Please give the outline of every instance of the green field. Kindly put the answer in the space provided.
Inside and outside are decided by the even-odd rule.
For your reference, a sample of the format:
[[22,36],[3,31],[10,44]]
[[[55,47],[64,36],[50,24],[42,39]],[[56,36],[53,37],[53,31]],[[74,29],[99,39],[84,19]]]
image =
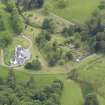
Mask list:
[[105,105],[105,101],[103,97],[102,96],[98,96],[99,104],[100,105]]
[[78,74],[78,80],[86,82],[91,83],[92,86],[94,90],[98,95],[98,98],[100,105],[105,105],[104,96],[105,98],[105,90],[104,92],[105,88],[105,83],[104,85],[105,81],[105,55],[95,55],[87,59],[82,62],[76,67]]
[[[65,80],[66,79],[66,75],[64,74],[36,74],[31,72],[27,72],[16,70],[14,70],[16,75],[17,81],[24,81],[30,78],[30,76],[33,76],[34,77],[37,84],[38,88],[42,88],[42,87],[47,85],[53,81],[53,80],[58,79]],[[8,74],[8,69],[5,67],[0,66],[0,75],[1,77],[6,78]]]
[[[36,81],[38,88],[39,89],[51,83],[53,80],[58,79],[62,80],[64,83],[64,90],[63,95],[61,99],[61,101],[62,105],[68,105],[66,104],[75,105],[82,105],[83,101],[83,98],[81,89],[80,89],[79,85],[72,81],[67,80],[67,75],[65,74],[47,74],[39,73],[38,75],[36,71],[36,75],[34,72],[24,72],[24,70],[15,70],[15,73],[18,81],[22,81],[26,80],[31,76],[33,75]],[[88,58],[76,66],[80,69],[78,69],[79,73],[79,79],[91,82],[96,87],[98,91],[98,98],[100,105],[104,105],[104,101],[103,96],[100,95],[104,95],[105,86],[104,84],[105,78],[104,74],[105,74],[104,70],[105,66],[104,65],[105,61],[105,57],[104,57],[100,55],[96,55],[94,56],[93,56],[89,58]],[[8,72],[7,68],[1,67],[0,68],[0,76],[4,77],[5,78],[7,76]],[[86,66],[87,64],[88,66],[88,67]],[[101,68],[100,70],[98,69]],[[90,68],[91,66],[91,70]]]
[[79,79],[82,80],[86,80],[84,81],[91,82],[93,84],[94,82],[95,87],[98,88],[101,86],[103,86],[103,84],[105,80],[105,74],[104,76],[105,72],[105,68],[104,70],[105,66],[105,56],[104,55],[102,56],[97,56],[93,57],[93,59],[89,61],[84,63],[82,66],[82,69],[80,65],[78,72],[79,74]]
[[46,0],[45,6],[46,5],[47,5],[50,12],[51,11],[53,13],[54,13],[59,16],[60,16],[70,21],[78,22],[78,23],[82,22],[82,23],[89,19],[91,15],[92,12],[93,14],[93,12],[97,7],[99,4],[100,0],[67,0],[68,4],[66,8],[60,9],[56,7],[56,1],[58,0],[53,1],[55,0]]
[[79,86],[79,85],[72,81],[68,80],[67,79],[64,83],[64,93],[62,98],[61,99],[61,105],[82,105],[83,103],[83,98],[81,90]]
[[[20,71],[16,70],[15,72],[17,80],[18,81],[24,81],[28,79],[29,79],[30,76],[34,76],[36,83],[37,89],[43,88],[44,86],[48,85],[54,80],[59,79],[63,81],[64,83],[64,90],[63,95],[61,99],[61,101],[62,105],[66,105],[67,103],[71,105],[81,105],[83,101],[83,99],[80,87],[75,83],[73,81],[67,80],[67,75],[65,74],[33,74],[30,72],[31,73],[27,73]],[[4,78],[6,78],[6,77],[8,73],[8,69],[1,66],[0,67],[0,76]]]
[[[15,72],[17,80],[18,81],[24,81],[28,79],[29,77],[33,75],[35,79],[37,85],[37,89],[43,88],[44,86],[48,85],[54,80],[59,79],[63,81],[64,83],[64,92],[62,97],[61,100],[62,105],[66,105],[68,103],[71,105],[81,105],[81,104],[83,101],[83,99],[80,87],[78,86],[80,85],[78,85],[72,81],[67,80],[67,75],[65,74],[32,74],[31,72],[29,73],[25,73],[21,71],[16,70]],[[0,76],[4,78],[6,78],[6,77],[8,73],[8,69],[4,67],[0,66]],[[67,101],[68,100],[70,101]]]
[[[24,69],[23,67],[18,69],[19,68],[14,69],[16,76],[18,82],[25,81],[29,79],[32,75],[35,79],[37,88],[35,90],[40,89],[48,85],[53,81],[57,79],[59,79],[63,81],[64,85],[64,90],[61,99],[61,105],[83,105],[84,100],[83,97],[83,93],[82,89],[78,83],[67,78],[68,77],[67,73],[71,70],[75,68],[77,70],[78,76],[78,80],[84,81],[92,84],[96,93],[97,93],[97,97],[99,102],[99,105],[105,105],[105,59],[105,55],[98,55],[94,54],[93,56],[87,58],[79,63],[70,61],[70,62],[62,66],[60,65],[53,67],[48,67],[48,65],[44,55],[43,52],[39,51],[39,50],[35,44],[35,37],[37,37],[41,30],[41,29],[29,26],[28,26],[26,30],[24,30],[23,34],[28,37],[32,41],[33,45],[31,49],[30,49],[32,53],[32,59],[36,58],[36,56],[39,56],[39,58],[42,64],[42,70],[38,71],[32,71]],[[67,0],[68,4],[66,8],[61,9],[56,7],[56,1],[58,0],[46,0],[45,5],[47,5],[50,12],[55,14],[58,16],[58,20],[63,17],[65,19],[71,22],[83,23],[88,20],[93,12],[97,7],[100,1],[101,0]],[[29,43],[27,40],[20,36],[21,37],[14,37],[11,45],[4,49],[4,58],[5,64],[10,64],[10,60],[12,59],[16,45],[21,45],[25,48],[29,48]],[[4,23],[6,30],[6,31],[11,33],[13,32],[13,28],[11,24],[10,15],[10,14],[5,12],[4,9],[4,5],[0,5],[0,14],[1,18]],[[31,20],[31,23],[35,23],[41,25],[45,17],[43,14],[38,13],[35,11],[29,11],[24,14],[25,15]],[[56,41],[60,44],[64,43],[66,39],[67,38],[65,38],[58,34],[54,34],[50,42],[51,43],[55,41]],[[1,66],[0,67],[0,76],[4,78],[6,78],[8,73],[8,68]],[[67,50],[66,46],[64,50]],[[30,16],[28,15],[32,15],[32,17]],[[0,53],[0,57],[1,59],[1,55]]]

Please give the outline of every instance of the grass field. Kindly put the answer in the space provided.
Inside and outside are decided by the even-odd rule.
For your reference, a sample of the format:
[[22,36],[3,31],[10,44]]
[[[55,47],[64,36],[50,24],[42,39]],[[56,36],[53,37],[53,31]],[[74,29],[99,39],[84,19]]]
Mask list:
[[[63,81],[64,83],[64,89],[63,96],[61,100],[61,102],[62,104],[60,105],[67,105],[67,103],[71,105],[81,105],[83,101],[83,99],[80,87],[75,83],[73,81],[67,80],[67,75],[65,74],[37,74],[25,73],[21,71],[15,71],[16,77],[18,82],[19,81],[27,81],[25,80],[29,79],[30,76],[33,76],[35,78],[37,89],[43,88],[44,86],[48,85],[54,80],[59,79]],[[0,76],[4,78],[6,78],[6,77],[8,73],[8,69],[1,66],[0,67]]]
[[105,105],[105,100],[102,96],[98,96],[99,104],[100,105]]
[[92,12],[96,9],[99,4],[100,0],[67,0],[68,4],[68,6],[66,8],[60,9],[56,7],[56,2],[57,0],[56,1],[52,0],[46,0],[45,6],[46,5],[47,5],[49,10],[50,11],[56,14],[57,15],[62,17],[70,21],[79,22],[79,23],[82,22],[82,23],[89,19],[90,17]]
[[[47,85],[52,82],[52,81],[56,79],[65,80],[66,79],[66,75],[64,74],[33,74],[35,73],[31,74],[33,73],[24,72],[16,70],[17,71],[14,70],[16,75],[17,81],[25,81],[31,77],[29,76],[33,76],[35,79],[36,83],[38,87],[38,88],[42,88],[42,87]],[[8,73],[8,69],[4,67],[0,66],[0,76],[4,78],[6,78]]]
[[[97,55],[91,57],[77,64],[72,62],[68,63],[67,65],[54,67],[52,68],[48,67],[47,63],[43,56],[35,44],[34,39],[38,34],[41,30],[36,28],[28,27],[27,30],[24,31],[24,35],[25,35],[32,39],[33,45],[31,49],[32,55],[33,60],[36,56],[39,56],[42,64],[43,66],[43,70],[38,72],[25,70],[24,68],[20,70],[14,70],[16,75],[17,81],[26,81],[31,76],[33,76],[35,79],[37,85],[37,89],[40,89],[47,85],[49,85],[53,80],[58,79],[62,80],[64,83],[64,90],[63,95],[61,99],[61,105],[83,105],[83,99],[81,87],[76,83],[72,81],[67,79],[67,75],[66,73],[72,69],[74,67],[76,67],[78,71],[78,75],[79,75],[78,79],[86,81],[92,83],[96,89],[99,102],[100,105],[105,105],[105,99],[104,101],[105,95],[105,70],[105,56]],[[92,12],[96,9],[100,1],[101,0],[66,0],[68,1],[68,5],[66,8],[62,9],[57,8],[55,2],[57,1],[55,0],[46,0],[45,5],[48,5],[49,11],[70,21],[75,22],[83,23],[88,20],[91,16]],[[24,39],[20,37],[16,38],[15,38],[13,42],[9,47],[4,50],[5,61],[6,65],[10,63],[10,59],[13,57],[14,53],[15,47],[19,44],[26,48],[29,46],[29,43]],[[8,32],[12,32],[13,31],[11,25],[10,18],[10,14],[4,12],[6,11],[1,11],[4,7],[3,5],[0,5],[0,12],[2,14],[2,18],[5,24],[6,28]],[[45,17],[36,13],[34,15],[33,12],[35,11],[33,11],[26,14],[28,16],[32,23],[33,23],[35,19],[37,24],[42,24],[42,22]],[[4,77],[5,79],[8,73],[8,69],[4,67],[0,66],[0,76]],[[64,38],[58,35],[54,35],[51,41],[55,41],[55,40],[60,43],[62,43],[66,40]],[[33,15],[32,18],[29,16]]]
[[65,86],[64,91],[64,93],[62,98],[61,99],[61,105],[82,105],[83,103],[83,98],[81,90],[78,84],[74,83],[73,81],[67,80],[64,82],[64,88]]
[[86,82],[91,83],[95,91],[98,95],[98,98],[100,105],[105,105],[105,99],[104,101],[105,95],[105,90],[104,92],[105,88],[105,83],[104,85],[105,81],[105,55],[96,55],[92,56],[93,57],[87,59],[80,63],[81,64],[77,66],[78,78],[78,80],[81,80]]
[[83,80],[88,81],[92,83],[97,84],[97,86],[103,85],[101,84],[104,83],[105,79],[105,74],[104,76],[105,72],[105,68],[104,70],[105,66],[105,56],[103,55],[104,56],[99,56],[101,57],[97,56],[95,57],[89,61],[84,63],[82,66],[82,67],[81,69],[81,65],[78,71],[79,74],[79,78]]

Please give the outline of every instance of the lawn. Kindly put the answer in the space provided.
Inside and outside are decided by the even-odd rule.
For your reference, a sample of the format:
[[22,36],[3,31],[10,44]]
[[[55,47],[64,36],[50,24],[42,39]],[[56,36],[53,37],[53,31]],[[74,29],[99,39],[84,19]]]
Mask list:
[[104,92],[105,88],[105,83],[104,85],[105,81],[105,55],[93,55],[95,56],[90,56],[92,57],[88,58],[80,63],[81,64],[78,64],[76,68],[78,73],[78,80],[81,80],[92,84],[95,91],[98,95],[98,98],[100,105],[104,105],[105,103],[104,99],[105,97],[105,90]]
[[45,4],[49,10],[50,11],[56,14],[57,15],[62,17],[70,21],[79,22],[79,23],[82,22],[82,23],[89,19],[91,15],[92,12],[96,9],[99,4],[100,0],[67,0],[68,2],[68,4],[66,8],[60,9],[56,7],[56,4],[57,0],[56,1],[52,0],[46,0]]
[[79,85],[74,82],[70,80],[66,80],[64,83],[64,88],[65,86],[63,96],[61,99],[61,105],[82,105],[83,103],[83,98],[81,90],[79,86]]
[[[18,70],[14,70],[16,77],[17,81],[27,81],[25,80],[29,79],[30,76],[33,76],[35,79],[36,83],[38,87],[38,88],[42,88],[42,87],[47,85],[52,82],[52,81],[57,79],[64,80],[66,79],[66,75],[64,74],[37,74],[30,72],[23,72]],[[8,69],[5,67],[0,66],[0,76],[4,78],[6,78],[8,73]]]
[[102,96],[98,96],[99,104],[100,105],[105,105],[105,100]]
[[92,61],[92,58],[90,61],[86,62],[85,61],[82,63],[84,64],[77,68],[80,69],[78,71],[79,75],[79,79],[84,80],[89,82],[94,83],[94,84],[96,87],[100,87],[105,81],[105,68],[104,70],[105,66],[105,56],[104,55],[99,57],[97,54],[95,59],[94,57]]

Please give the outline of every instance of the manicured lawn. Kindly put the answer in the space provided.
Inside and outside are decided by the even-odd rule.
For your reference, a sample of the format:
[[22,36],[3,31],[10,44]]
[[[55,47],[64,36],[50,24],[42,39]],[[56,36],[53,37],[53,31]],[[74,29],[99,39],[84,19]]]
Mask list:
[[83,98],[81,90],[78,84],[74,83],[73,81],[67,80],[65,81],[64,82],[64,90],[63,97],[61,99],[61,105],[82,105],[83,103]]
[[89,19],[91,15],[92,12],[96,9],[99,4],[100,0],[67,0],[68,2],[68,6],[66,8],[60,9],[56,7],[56,1],[58,0],[53,1],[55,0],[46,0],[45,6],[46,5],[47,5],[49,9],[49,11],[53,12],[54,13],[59,16],[63,17],[68,20],[77,22],[81,23],[79,22],[83,22]]
[[[42,88],[42,87],[47,85],[51,83],[52,81],[57,79],[64,80],[65,80],[67,76],[65,75],[67,74],[39,74],[41,73],[37,74],[30,72],[26,72],[22,71],[14,70],[16,77],[17,81],[25,81],[31,77],[29,76],[33,76],[35,79],[36,83],[38,87],[38,88]],[[5,67],[0,66],[0,77],[6,78],[8,74],[8,69]]]
[[103,97],[99,96],[98,95],[99,105],[105,105],[105,99]]

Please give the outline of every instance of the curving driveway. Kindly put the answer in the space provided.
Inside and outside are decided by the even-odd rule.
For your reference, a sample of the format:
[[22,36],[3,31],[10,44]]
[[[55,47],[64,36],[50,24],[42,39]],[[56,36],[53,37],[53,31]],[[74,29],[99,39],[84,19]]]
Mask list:
[[32,48],[33,44],[31,39],[24,35],[22,37],[27,40],[30,44],[28,48],[26,49],[30,50]]

